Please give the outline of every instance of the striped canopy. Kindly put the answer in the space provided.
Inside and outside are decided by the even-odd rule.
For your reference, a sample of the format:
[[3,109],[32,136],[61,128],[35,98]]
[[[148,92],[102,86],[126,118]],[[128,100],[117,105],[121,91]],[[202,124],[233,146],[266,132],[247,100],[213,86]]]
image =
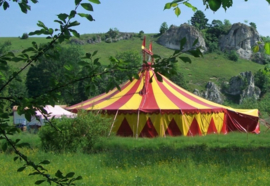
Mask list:
[[[159,74],[162,78],[162,83],[158,80],[151,65],[155,62],[151,59],[147,64],[144,64],[139,74],[139,78],[128,81],[120,86],[122,90],[114,89],[107,93],[102,94],[80,103],[73,105],[66,109],[76,112],[81,109],[91,111],[99,111],[113,115],[114,119],[111,130],[122,136],[150,137],[172,135],[170,136],[181,135],[205,135],[211,133],[221,133],[225,134],[230,131],[252,132],[256,133],[260,132],[258,120],[258,109],[235,109],[218,104],[202,98],[187,91],[177,85],[161,74]],[[142,47],[144,62],[146,57],[153,56],[152,49],[151,43],[148,51],[145,47],[145,39]],[[152,82],[149,81],[152,76]]]

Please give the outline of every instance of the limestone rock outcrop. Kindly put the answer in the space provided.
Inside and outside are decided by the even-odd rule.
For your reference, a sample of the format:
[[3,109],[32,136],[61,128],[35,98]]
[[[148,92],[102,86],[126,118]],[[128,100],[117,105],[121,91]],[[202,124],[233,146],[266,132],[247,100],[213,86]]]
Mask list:
[[220,92],[220,88],[214,83],[209,81],[206,85],[206,90],[201,92],[199,90],[195,89],[193,92],[194,94],[204,98],[208,100],[212,101],[216,103],[222,104],[224,101],[222,93]]
[[[206,46],[205,41],[202,35],[196,28],[191,25],[184,23],[186,24],[183,24],[179,27],[173,25],[162,35],[160,37],[157,41],[159,44],[171,49],[178,50],[180,49],[180,40],[185,37],[187,41],[185,46],[184,47],[184,51],[197,47],[201,46],[202,47],[201,51],[203,52],[206,51]],[[198,43],[194,46],[192,46],[194,42],[198,37]]]
[[261,91],[258,87],[255,86],[254,81],[254,77],[251,71],[248,72],[244,72],[240,73],[240,75],[232,77],[229,82],[228,85],[228,87],[224,90],[226,94],[232,95],[237,96],[235,95],[240,95],[240,98],[239,103],[242,103],[243,99],[248,98],[253,98],[257,100],[260,97]]
[[260,37],[259,34],[256,29],[250,26],[240,23],[236,23],[234,24],[233,24],[228,34],[224,36],[221,37],[219,41],[219,46],[222,51],[225,51],[236,50],[240,57],[246,59],[250,59],[252,55],[252,47],[257,44],[258,41],[260,41]]

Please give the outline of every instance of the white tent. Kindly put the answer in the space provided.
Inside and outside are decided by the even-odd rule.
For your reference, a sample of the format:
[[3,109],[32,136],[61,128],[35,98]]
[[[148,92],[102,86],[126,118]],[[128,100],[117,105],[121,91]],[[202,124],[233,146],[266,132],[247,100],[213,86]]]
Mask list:
[[[13,122],[14,124],[31,125],[36,125],[40,126],[44,125],[45,117],[43,116],[41,112],[37,111],[35,116],[32,116],[31,121],[27,121],[24,115],[19,115],[17,112],[17,106],[14,106],[13,109]],[[56,118],[63,118],[61,117],[73,118],[77,116],[77,115],[68,111],[64,109],[66,107],[62,105],[55,105],[54,107],[50,105],[46,105],[44,108],[47,112],[49,114],[49,118],[48,116],[47,119]],[[40,121],[37,120],[36,117],[40,117]]]

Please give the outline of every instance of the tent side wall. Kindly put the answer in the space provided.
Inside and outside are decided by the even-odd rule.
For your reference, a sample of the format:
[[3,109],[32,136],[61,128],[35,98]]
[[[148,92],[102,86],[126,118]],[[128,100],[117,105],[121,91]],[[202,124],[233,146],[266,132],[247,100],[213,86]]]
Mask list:
[[[118,114],[114,123],[112,131],[120,136],[131,137],[148,137],[179,136],[181,135],[186,136],[205,135],[213,133],[222,134],[226,134],[231,131],[250,132],[258,133],[259,129],[258,120],[256,120],[256,117],[250,118],[250,116],[246,116],[239,113],[237,117],[231,115],[235,113],[225,112],[226,113],[220,112],[218,113],[205,113],[183,114],[175,114],[171,113],[165,114],[152,114],[142,113],[138,116],[136,113],[132,114]],[[137,123],[139,124],[137,128]]]
[[[118,114],[112,130],[115,133],[120,136],[128,136],[133,137],[137,136],[142,137],[152,137],[161,136],[159,137],[168,136],[178,136],[183,135],[183,136],[206,135],[212,133],[220,133],[227,134],[226,122],[226,118],[223,112],[218,113],[206,113],[184,114],[169,113],[163,114],[152,114],[142,113],[138,116],[136,113],[132,114]],[[137,123],[139,124],[137,128]]]

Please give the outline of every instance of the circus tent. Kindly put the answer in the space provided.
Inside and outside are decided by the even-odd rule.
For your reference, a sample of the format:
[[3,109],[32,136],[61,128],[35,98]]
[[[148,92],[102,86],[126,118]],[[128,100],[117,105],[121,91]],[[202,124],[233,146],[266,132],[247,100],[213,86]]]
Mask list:
[[[143,65],[142,69],[139,74],[139,79],[134,79],[121,85],[121,91],[114,89],[107,93],[102,94],[90,99],[67,108],[69,110],[76,112],[81,109],[92,111],[103,111],[100,113],[106,113],[114,118],[111,129],[112,131],[121,136],[145,137],[166,136],[176,136],[181,135],[185,136],[204,135],[212,133],[225,134],[231,131],[249,132],[256,133],[260,132],[258,120],[258,109],[235,109],[228,107],[209,101],[191,93],[177,85],[161,74],[163,81],[158,81],[151,65],[153,63],[152,59],[148,63]],[[142,49],[144,55],[152,55],[151,44],[149,50],[145,49],[144,43]],[[152,77],[152,81],[150,84],[150,77]]]

